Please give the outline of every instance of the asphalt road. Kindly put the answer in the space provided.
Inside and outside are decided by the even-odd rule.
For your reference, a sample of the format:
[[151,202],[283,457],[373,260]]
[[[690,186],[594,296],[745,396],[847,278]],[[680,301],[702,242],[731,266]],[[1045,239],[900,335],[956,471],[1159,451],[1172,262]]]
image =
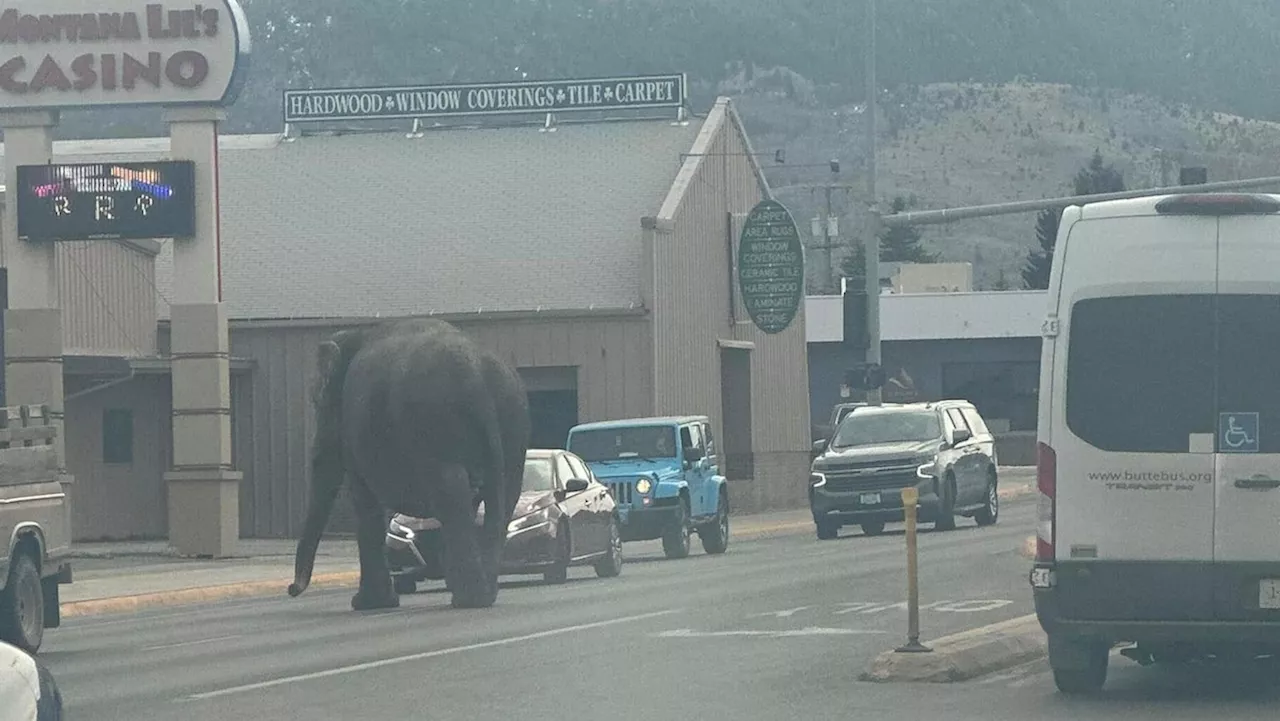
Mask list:
[[[568,584],[556,587],[516,577],[505,581],[496,607],[455,611],[434,587],[402,599],[398,610],[358,614],[349,610],[350,591],[308,592],[296,600],[285,597],[285,578],[278,598],[109,617],[69,619],[63,628],[49,632],[41,654],[56,676],[73,719],[166,721],[424,718],[455,719],[754,719],[875,717],[903,721],[936,714],[951,718],[1078,718],[1081,706],[1056,696],[1043,668],[1029,667],[979,683],[925,687],[859,683],[856,678],[873,656],[905,640],[903,538],[892,530],[882,537],[866,538],[855,528],[826,543],[808,534],[732,543],[727,554],[666,561],[655,544],[628,544],[625,571],[616,579],[597,579],[591,569],[575,569]],[[1007,501],[999,525],[981,530],[965,519],[956,531],[920,535],[923,640],[1031,613],[1022,543],[1033,530],[1034,500]],[[1148,669],[1117,675],[1130,700],[1143,697]],[[1122,702],[1114,717],[1134,715]]]

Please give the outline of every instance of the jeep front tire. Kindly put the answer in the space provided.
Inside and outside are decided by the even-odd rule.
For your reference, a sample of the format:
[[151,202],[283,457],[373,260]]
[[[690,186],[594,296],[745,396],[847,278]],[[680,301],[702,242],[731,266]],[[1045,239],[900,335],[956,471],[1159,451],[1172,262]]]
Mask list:
[[662,541],[664,553],[668,559],[686,558],[689,554],[691,543],[691,533],[688,503],[683,497],[678,500],[676,517],[663,533]]

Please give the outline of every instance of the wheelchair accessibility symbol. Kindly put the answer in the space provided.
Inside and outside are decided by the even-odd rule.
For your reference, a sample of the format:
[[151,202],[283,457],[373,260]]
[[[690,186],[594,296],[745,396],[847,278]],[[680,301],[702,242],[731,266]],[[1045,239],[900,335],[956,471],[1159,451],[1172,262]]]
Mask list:
[[1219,452],[1230,453],[1259,453],[1259,414],[1255,412],[1230,412],[1220,413],[1219,424]]

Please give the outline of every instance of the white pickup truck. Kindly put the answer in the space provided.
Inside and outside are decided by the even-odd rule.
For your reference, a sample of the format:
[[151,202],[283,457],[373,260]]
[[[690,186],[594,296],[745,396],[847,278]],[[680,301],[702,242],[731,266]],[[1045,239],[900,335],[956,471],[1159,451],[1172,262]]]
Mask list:
[[59,585],[71,582],[71,569],[67,560],[71,542],[69,507],[63,486],[54,438],[56,431],[46,406],[0,407],[0,544],[0,608],[0,639],[34,654],[41,644],[45,628],[60,626]]

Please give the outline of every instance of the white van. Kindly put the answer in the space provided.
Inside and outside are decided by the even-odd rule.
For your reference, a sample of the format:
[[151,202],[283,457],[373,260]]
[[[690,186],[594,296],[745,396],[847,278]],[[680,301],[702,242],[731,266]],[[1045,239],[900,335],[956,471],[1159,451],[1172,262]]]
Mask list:
[[1097,692],[1106,680],[1109,651],[1119,643],[1132,644],[1121,653],[1143,663],[1208,655],[1251,656],[1280,651],[1280,195],[1208,193],[1161,196],[1068,207],[1062,215],[1051,272],[1042,352],[1038,424],[1038,482],[1041,495],[1036,560],[1031,577],[1037,615],[1049,641],[1049,658],[1058,688],[1065,693]]

